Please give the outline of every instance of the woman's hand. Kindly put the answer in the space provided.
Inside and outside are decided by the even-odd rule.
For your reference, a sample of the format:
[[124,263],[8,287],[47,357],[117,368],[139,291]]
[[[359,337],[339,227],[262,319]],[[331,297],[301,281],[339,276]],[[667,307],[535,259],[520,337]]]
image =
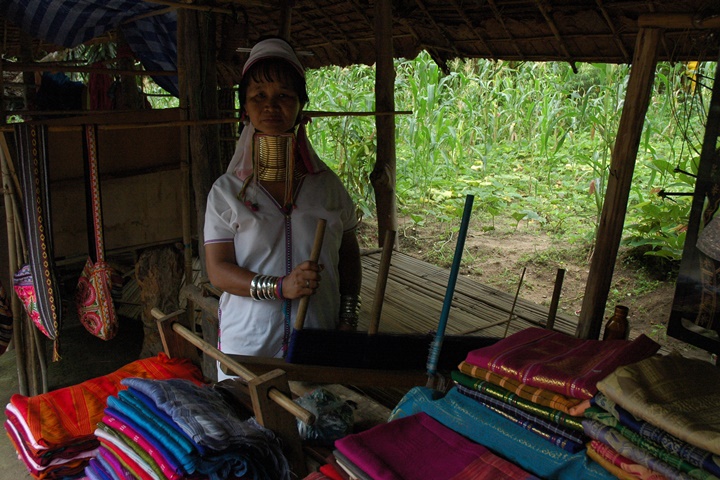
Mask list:
[[282,285],[282,296],[287,299],[294,299],[306,296],[313,295],[319,286],[321,279],[320,273],[323,269],[322,265],[308,260],[298,265],[287,275],[283,278]]

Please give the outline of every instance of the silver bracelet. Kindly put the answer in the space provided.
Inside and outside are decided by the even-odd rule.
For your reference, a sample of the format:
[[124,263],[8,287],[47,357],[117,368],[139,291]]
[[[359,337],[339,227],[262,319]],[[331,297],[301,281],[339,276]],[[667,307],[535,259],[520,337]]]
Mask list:
[[358,324],[361,302],[360,295],[341,295],[339,318],[339,323],[347,325],[351,327],[356,328]]
[[256,274],[251,281],[250,286],[250,297],[254,300],[258,301],[263,300],[274,300],[277,298],[276,293],[279,277],[267,275]]

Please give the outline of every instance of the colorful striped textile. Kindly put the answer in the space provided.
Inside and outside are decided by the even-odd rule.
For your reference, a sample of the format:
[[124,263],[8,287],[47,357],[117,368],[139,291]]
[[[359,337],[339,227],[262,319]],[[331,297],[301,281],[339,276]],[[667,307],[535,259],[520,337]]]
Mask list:
[[122,382],[126,389],[107,399],[106,414],[95,433],[105,448],[116,456],[130,472],[140,478],[158,480],[185,478],[257,478],[290,479],[290,469],[279,442],[273,433],[258,424],[254,417],[247,420],[240,419],[218,390],[181,379],[152,380],[140,378],[125,378]]
[[526,429],[535,433],[546,440],[567,451],[573,453],[579,452],[585,448],[583,435],[578,432],[561,426],[534,416],[520,409],[472,389],[460,385],[456,385],[459,392],[477,401],[482,406],[490,409]]
[[582,400],[568,397],[548,390],[524,384],[516,379],[507,377],[464,361],[459,364],[458,369],[463,373],[474,378],[485,380],[502,387],[525,399],[543,406],[562,411],[571,415],[579,416],[583,413],[577,409],[582,402]]
[[444,396],[439,398],[439,392],[425,387],[415,387],[409,391],[397,405],[390,416],[391,421],[423,411],[442,424],[467,438],[488,448],[498,455],[515,464],[528,473],[549,480],[611,480],[615,478],[596,463],[590,460],[584,452],[573,454],[563,450],[486,408],[479,408],[476,401],[463,395],[453,388]]
[[202,372],[187,359],[172,359],[161,353],[156,357],[137,360],[107,375],[88,380],[77,385],[67,387],[32,397],[14,394],[9,401],[17,411],[18,420],[24,424],[29,434],[27,440],[38,449],[58,447],[92,437],[97,423],[101,420],[108,397],[125,388],[121,383],[122,379],[132,377],[163,379],[172,378],[185,378],[197,384],[203,384]]
[[498,480],[503,479],[537,479],[519,467],[495,455],[485,447],[471,441],[441,424],[425,413],[420,413],[397,419],[356,434],[351,434],[335,441],[335,446],[338,452],[367,474],[368,478],[379,480],[427,479],[436,480],[469,478]]
[[108,415],[118,418],[147,432],[151,437],[156,439],[165,446],[182,466],[185,472],[191,473],[197,470],[199,460],[193,449],[192,444],[189,442],[170,426],[159,420],[148,415],[143,411],[139,411],[132,406],[125,403],[115,397],[109,397],[106,412]]
[[[23,298],[27,313],[41,332],[54,341],[53,360],[59,360],[59,336],[61,325],[61,302],[54,260],[49,185],[47,143],[47,126],[24,123],[15,124],[15,132],[21,177],[21,185],[24,201],[24,224],[27,243],[29,272],[20,279],[16,274],[15,279],[22,284],[18,286],[19,294]],[[27,284],[28,279],[32,284],[32,292]]]
[[468,388],[482,393],[532,414],[539,418],[547,420],[556,424],[579,432],[583,432],[582,423],[582,417],[574,417],[563,412],[539,405],[520,397],[509,391],[499,386],[492,383],[467,376],[458,371],[452,371],[451,376],[453,381]]
[[38,463],[35,456],[28,450],[19,433],[12,424],[7,420],[4,425],[12,444],[15,448],[19,458],[25,465],[33,476],[37,478],[60,478],[71,475],[82,470],[87,461],[95,455],[96,451],[96,445],[94,448],[82,451],[78,451],[73,455],[67,455],[47,461],[43,464]]
[[625,480],[667,480],[667,477],[651,470],[628,459],[618,453],[609,446],[593,439],[587,446],[587,452],[588,456],[597,462],[607,470],[618,478]]
[[113,417],[107,415],[103,417],[102,423],[117,432],[126,436],[128,442],[133,442],[150,455],[159,466],[164,476],[171,480],[176,480],[180,478],[182,474],[182,468],[173,456],[166,449],[163,445],[146,435],[144,436],[140,434],[128,425]]
[[720,457],[712,454],[706,450],[691,445],[671,435],[665,431],[647,422],[638,419],[621,407],[610,400],[603,394],[599,392],[592,400],[592,404],[597,406],[610,413],[623,425],[647,439],[659,445],[668,452],[681,458],[693,465],[698,466],[716,476],[720,476]]
[[582,421],[587,435],[593,439],[610,446],[617,452],[631,460],[663,475],[672,480],[688,480],[692,478],[696,478],[687,473],[682,472],[656,457],[649,452],[637,446],[625,437],[617,430],[590,419],[586,419]]
[[678,457],[668,452],[660,445],[640,435],[621,423],[610,413],[598,407],[590,407],[585,414],[586,418],[593,420],[616,430],[638,447],[666,463],[670,466],[681,471],[689,474],[695,478],[707,480],[715,480],[717,477],[697,466],[693,465]]
[[634,364],[621,367],[598,383],[598,389],[609,399],[636,417],[645,421],[692,445],[716,455],[720,455],[720,370],[715,366],[707,362],[674,355],[652,357]]
[[467,355],[465,362],[494,372],[506,377],[513,378],[524,384],[552,391],[572,398],[589,399],[597,392],[596,383],[620,366],[636,362],[649,357],[659,350],[660,345],[643,335],[632,341],[622,340],[603,341],[579,339],[563,333],[536,327],[531,327],[516,333],[492,345],[471,351]]

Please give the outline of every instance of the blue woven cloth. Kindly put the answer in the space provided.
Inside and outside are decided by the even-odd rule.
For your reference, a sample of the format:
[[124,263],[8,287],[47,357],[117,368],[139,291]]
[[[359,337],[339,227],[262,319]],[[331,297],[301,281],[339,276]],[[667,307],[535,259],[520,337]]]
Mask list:
[[[121,29],[129,46],[147,71],[177,71],[177,15],[175,11],[147,16],[142,16],[158,10],[166,9],[166,6],[140,0],[3,0],[0,4],[0,14],[26,33],[34,37],[56,45],[72,48],[117,28]],[[153,78],[160,86],[173,95],[178,96],[178,83],[177,76],[157,76]]]
[[421,411],[426,413],[448,427],[499,454],[532,474],[550,480],[615,480],[615,477],[589,458],[584,451],[571,454],[507,419],[477,404],[477,401],[463,395],[453,388],[442,398],[434,398],[438,393],[425,387],[415,387],[406,394],[392,412],[390,419],[405,417]]

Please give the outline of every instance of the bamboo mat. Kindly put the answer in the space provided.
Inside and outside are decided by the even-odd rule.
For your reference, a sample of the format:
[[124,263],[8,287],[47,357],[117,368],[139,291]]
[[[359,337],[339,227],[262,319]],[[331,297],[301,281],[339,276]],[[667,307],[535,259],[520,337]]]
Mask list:
[[[379,332],[384,333],[426,333],[435,331],[441,315],[449,277],[449,270],[432,265],[399,252],[393,252],[381,314]],[[459,276],[457,281],[446,329],[446,335],[458,335],[474,329],[483,328],[471,335],[504,337],[515,295],[492,288],[470,278]],[[359,330],[366,330],[369,323],[380,261],[381,252],[373,252],[362,255],[363,282],[361,294],[363,299]],[[523,299],[521,290],[514,309],[513,317],[507,331],[508,335],[531,326],[545,327],[549,308]],[[557,314],[554,329],[574,335],[578,320],[568,316]]]

